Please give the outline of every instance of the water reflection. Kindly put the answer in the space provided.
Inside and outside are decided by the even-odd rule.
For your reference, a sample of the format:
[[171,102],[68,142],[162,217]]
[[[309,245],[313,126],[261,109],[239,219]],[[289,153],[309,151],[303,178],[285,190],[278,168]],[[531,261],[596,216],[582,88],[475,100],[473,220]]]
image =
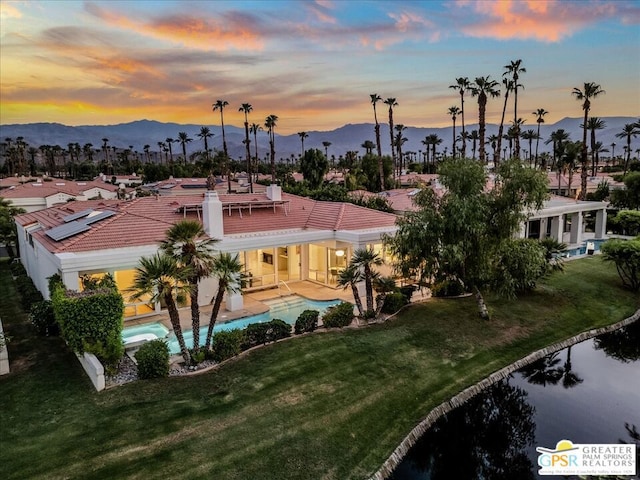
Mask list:
[[[576,443],[633,443],[640,445],[640,321],[630,326],[550,355],[524,368],[505,381],[495,385],[437,422],[416,444],[390,478],[394,480],[437,480],[442,479],[472,480],[538,479],[536,446],[554,446],[561,439],[569,439]],[[564,477],[544,477],[550,479]]]

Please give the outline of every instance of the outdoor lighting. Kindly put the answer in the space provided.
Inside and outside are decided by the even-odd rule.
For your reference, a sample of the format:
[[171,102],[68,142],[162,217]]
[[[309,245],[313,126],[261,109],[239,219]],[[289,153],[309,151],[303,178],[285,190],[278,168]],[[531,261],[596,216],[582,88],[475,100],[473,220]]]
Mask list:
[[341,249],[338,250],[337,249],[335,253],[337,257],[341,257],[345,255],[345,251]]

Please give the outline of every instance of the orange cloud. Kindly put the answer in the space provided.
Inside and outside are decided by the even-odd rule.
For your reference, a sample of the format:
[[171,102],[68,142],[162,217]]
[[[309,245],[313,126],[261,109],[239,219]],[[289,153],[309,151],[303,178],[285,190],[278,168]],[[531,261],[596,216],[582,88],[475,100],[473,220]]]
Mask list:
[[256,51],[264,49],[264,40],[255,18],[247,14],[233,13],[224,14],[221,19],[208,18],[204,16],[184,15],[174,15],[163,17],[148,21],[142,21],[134,20],[126,16],[100,7],[92,3],[87,3],[85,7],[87,11],[110,25],[135,32],[153,38],[177,43],[202,50],[225,51],[230,49]]
[[478,16],[469,24],[461,27],[465,34],[475,37],[485,37],[501,39],[532,39],[545,42],[556,42],[595,22],[603,17],[613,16],[616,12],[616,5],[611,3],[563,2],[556,0],[543,1],[539,0],[528,0],[524,1],[508,0],[470,2],[466,0],[460,0],[455,4],[459,8],[472,9]]
[[11,18],[21,18],[22,14],[15,6],[6,2],[2,2],[4,3],[0,3],[0,19],[4,20]]

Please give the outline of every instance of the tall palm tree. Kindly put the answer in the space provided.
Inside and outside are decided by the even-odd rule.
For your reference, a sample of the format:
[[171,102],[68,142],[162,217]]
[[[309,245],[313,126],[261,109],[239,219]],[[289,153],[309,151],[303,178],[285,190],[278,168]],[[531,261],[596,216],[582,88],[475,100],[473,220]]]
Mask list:
[[[592,171],[591,175],[594,176],[596,175],[595,154],[594,150],[596,142],[596,130],[600,130],[606,128],[606,123],[604,120],[597,117],[589,117],[587,128],[590,132],[590,138],[591,160]],[[580,124],[580,128],[584,128],[582,124]]]
[[456,122],[457,116],[461,113],[460,109],[456,106],[451,106],[453,107],[449,107],[448,112],[452,119],[453,125],[453,130],[452,151],[452,155],[454,159],[456,155]]
[[[502,78],[502,84],[503,84],[505,93],[501,119],[498,132],[497,145],[497,155],[494,155],[494,165],[496,169],[499,165],[500,159],[500,155],[503,136],[504,126],[505,117],[509,94],[513,89],[513,81],[509,78]],[[507,74],[508,73],[503,73],[503,77]]]
[[300,138],[301,142],[301,149],[302,155],[303,157],[305,152],[304,145],[304,139],[308,137],[309,136],[307,132],[303,131],[297,133]]
[[[559,159],[560,153],[564,151],[563,143],[569,140],[569,133],[563,129],[559,129],[553,132],[552,132],[549,138],[545,143],[546,144],[553,143],[553,169],[557,168],[557,164]],[[546,163],[543,158],[543,162],[542,169],[545,170],[546,168]]]
[[361,248],[354,251],[351,261],[349,266],[359,270],[362,269],[362,273],[365,282],[366,302],[367,312],[374,312],[373,281],[377,274],[373,269],[374,266],[382,265],[383,261],[377,253],[372,248]]
[[474,161],[476,158],[477,142],[478,144],[479,136],[478,131],[474,129],[470,132],[469,137],[471,139],[472,143],[472,157]]
[[230,104],[226,100],[222,100],[218,99],[212,106],[213,111],[219,110],[221,119],[221,128],[223,140],[223,150],[224,154],[226,175],[227,175],[228,192],[231,193],[231,180],[230,159],[229,159],[225,133],[224,122],[224,116],[223,114],[224,108]]
[[532,143],[534,139],[538,141],[539,137],[535,130],[531,129],[528,129],[528,130],[521,133],[521,137],[523,140],[527,140],[529,144],[529,163],[531,166],[533,158],[533,154]]
[[534,160],[536,167],[538,164],[538,150],[540,135],[540,127],[543,122],[544,124],[544,116],[549,113],[543,108],[539,108],[535,111],[531,113],[536,116],[537,128],[536,148],[535,151],[535,160]]
[[275,157],[275,136],[274,131],[277,124],[278,117],[272,114],[267,116],[265,120],[265,126],[267,129],[269,137],[270,151],[270,156],[272,176],[272,183],[275,184],[276,180]]
[[173,143],[177,141],[170,137],[169,137],[165,139],[165,141],[169,151],[169,162],[173,163],[173,159],[172,146]]
[[252,181],[251,168],[250,143],[249,134],[249,128],[248,115],[253,109],[251,104],[247,103],[243,103],[239,108],[239,112],[244,112],[245,141],[246,153],[247,172],[249,183],[250,193],[253,193]]
[[180,266],[188,267],[191,273],[187,280],[191,288],[189,292],[193,335],[193,349],[196,354],[199,350],[199,332],[200,328],[198,296],[199,292],[199,282],[210,275],[212,267],[213,256],[211,251],[212,246],[219,240],[208,238],[201,223],[193,220],[184,220],[173,225],[166,233],[166,238],[160,243],[162,252],[175,258]]
[[258,161],[259,163],[258,148],[257,135],[259,131],[263,131],[262,127],[256,123],[252,123],[249,128],[249,132],[253,134],[254,136],[255,159],[256,165],[256,182],[258,178]]
[[[325,150],[325,157],[328,163],[329,158],[328,157],[328,147],[331,146],[332,143],[328,141],[322,141],[322,144]],[[333,165],[332,166],[333,168]]]
[[192,363],[183,335],[176,300],[189,293],[190,287],[188,280],[191,274],[190,268],[180,265],[175,257],[159,252],[152,256],[140,258],[139,263],[135,270],[133,283],[128,292],[133,300],[138,300],[144,297],[150,297],[149,301],[156,303],[163,300],[167,307],[173,330],[178,342],[183,359],[188,364]]
[[587,180],[587,127],[588,129],[587,120],[591,105],[591,100],[606,92],[599,86],[601,85],[591,82],[587,83],[585,82],[582,90],[576,87],[573,88],[572,94],[577,100],[582,102],[582,108],[584,112],[582,149],[581,156],[581,166],[582,170],[581,175],[581,183],[580,200],[586,200]]
[[234,254],[223,252],[216,256],[213,261],[212,268],[212,273],[218,280],[218,289],[213,301],[213,306],[204,347],[211,350],[211,341],[215,324],[225,292],[232,293],[237,293],[241,290],[242,272],[243,266],[239,259],[238,254]]
[[181,145],[183,153],[183,157],[185,164],[187,163],[186,144],[191,142],[192,140],[188,135],[186,132],[179,132],[178,136],[178,140],[177,140]]
[[626,147],[627,158],[625,159],[623,175],[626,175],[629,165],[631,154],[631,138],[637,136],[640,132],[640,128],[636,122],[631,124],[625,124],[622,131],[614,136],[622,139],[626,138],[627,143]]
[[491,80],[489,76],[484,77],[477,77],[471,87],[472,97],[478,97],[479,115],[479,158],[480,162],[486,163],[485,146],[486,120],[486,107],[488,96],[497,97],[500,95],[500,90],[496,88],[499,84],[495,80]]
[[[498,136],[495,134],[493,134],[488,137],[488,143],[491,147],[493,151],[493,156],[495,162],[496,156],[496,151],[498,143]],[[474,153],[474,159],[475,157],[475,151]]]
[[462,139],[462,148],[461,153],[463,158],[467,157],[466,156],[466,143],[465,128],[464,105],[464,96],[465,92],[470,90],[471,84],[468,77],[458,77],[455,84],[449,86],[449,88],[456,90],[460,95],[461,107],[460,111],[461,115]]
[[389,120],[390,138],[391,150],[392,164],[395,172],[396,165],[395,144],[394,134],[393,113],[393,107],[398,106],[396,98],[390,97],[383,101],[389,107],[388,112]]
[[209,158],[209,154],[208,139],[212,137],[214,135],[207,126],[202,126],[199,133],[197,135],[204,143],[205,152],[205,156],[208,163]]
[[375,143],[370,140],[365,140],[361,145],[361,147],[365,149],[366,155],[371,155],[373,151],[373,150],[376,146]]
[[107,138],[102,138],[104,155],[104,159],[107,164],[109,161],[109,157],[108,153],[109,149],[108,145],[109,139]]
[[520,87],[524,88],[522,84],[518,84],[519,74],[526,73],[526,69],[520,65],[522,65],[522,60],[520,59],[511,62],[507,65],[504,66],[506,75],[510,75],[513,82],[514,100],[514,124],[516,124],[516,133],[515,142],[516,140],[515,149],[516,157],[520,159],[520,145],[519,141],[520,135],[520,129],[518,124],[517,126],[517,121],[518,117],[517,112],[518,88]]
[[345,289],[349,287],[351,288],[355,303],[360,317],[364,314],[362,302],[358,289],[358,283],[362,281],[363,278],[360,269],[351,264],[339,273],[337,280],[337,285]]
[[151,148],[149,144],[145,144],[143,147],[143,149],[145,156],[145,163],[150,163],[150,148]]
[[370,97],[374,112],[375,127],[374,128],[376,137],[376,141],[378,160],[378,170],[379,176],[380,190],[384,190],[384,173],[381,147],[380,132],[380,126],[377,118],[376,103],[383,99],[376,93],[370,95]]
[[403,133],[406,128],[403,124],[399,124],[395,126],[396,134],[394,140],[395,146],[397,151],[398,159],[398,176],[399,176],[404,165],[403,162],[402,146],[408,139],[404,137]]
[[[593,149],[594,161],[595,171],[597,171],[599,164],[599,156],[601,153],[605,153],[610,151],[608,149],[604,147],[603,143],[599,141],[596,141],[595,146],[594,144]],[[592,176],[595,176],[595,172],[594,175]]]

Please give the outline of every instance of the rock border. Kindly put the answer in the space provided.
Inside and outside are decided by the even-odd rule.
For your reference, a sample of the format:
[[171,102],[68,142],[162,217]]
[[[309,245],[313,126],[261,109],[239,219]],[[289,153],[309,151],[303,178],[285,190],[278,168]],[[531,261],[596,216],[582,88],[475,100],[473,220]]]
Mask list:
[[581,342],[626,326],[640,320],[640,308],[633,315],[621,321],[611,325],[587,331],[570,338],[534,352],[495,372],[474,385],[467,388],[447,401],[442,403],[430,411],[424,419],[417,425],[410,432],[376,472],[368,480],[386,480],[392,473],[406,455],[409,450],[426,431],[441,417],[452,410],[465,403],[473,397],[495,383],[505,378],[513,372],[548,355]]

